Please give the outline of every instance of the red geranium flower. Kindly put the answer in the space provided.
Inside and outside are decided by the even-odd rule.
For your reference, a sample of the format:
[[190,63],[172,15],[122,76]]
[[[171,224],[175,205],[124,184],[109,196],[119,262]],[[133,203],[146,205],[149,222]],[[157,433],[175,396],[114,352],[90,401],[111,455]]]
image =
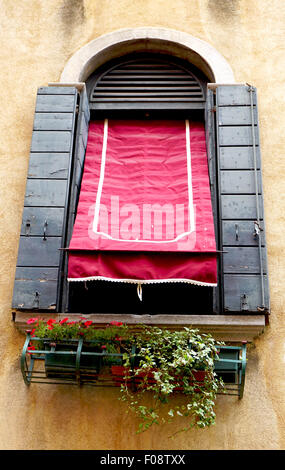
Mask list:
[[49,330],[53,330],[54,326],[53,328],[53,325],[49,325],[48,328]]
[[27,320],[27,324],[31,324],[36,322],[37,320],[38,322],[38,318],[29,318],[31,319]]
[[115,337],[115,340],[118,341],[122,341],[123,338],[121,337]]
[[51,326],[53,326],[51,325],[57,321],[53,319],[49,319],[47,322],[48,325]]
[[106,345],[102,345],[101,348],[102,349],[106,349]]
[[90,327],[88,326],[92,325],[93,322],[89,320],[90,321],[87,321],[83,324],[87,327]]
[[68,321],[68,318],[67,317],[63,319],[58,323],[63,324]]
[[27,350],[28,348],[28,351],[34,351],[35,349],[36,348],[32,345],[28,346]]
[[111,320],[110,325],[115,326],[121,326],[124,324],[121,322],[116,321],[112,321]]

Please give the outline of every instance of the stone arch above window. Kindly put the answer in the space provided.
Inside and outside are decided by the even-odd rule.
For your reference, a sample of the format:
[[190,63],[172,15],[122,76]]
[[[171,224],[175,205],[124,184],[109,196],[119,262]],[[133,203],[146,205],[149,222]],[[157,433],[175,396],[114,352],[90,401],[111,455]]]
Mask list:
[[60,83],[85,82],[95,69],[110,60],[134,52],[152,52],[168,54],[184,59],[196,66],[213,82],[226,84],[235,83],[234,75],[230,66],[223,56],[210,44],[187,33],[165,28],[145,27],[147,28],[134,28],[118,30],[99,37],[90,42],[78,50],[68,61],[60,77]]

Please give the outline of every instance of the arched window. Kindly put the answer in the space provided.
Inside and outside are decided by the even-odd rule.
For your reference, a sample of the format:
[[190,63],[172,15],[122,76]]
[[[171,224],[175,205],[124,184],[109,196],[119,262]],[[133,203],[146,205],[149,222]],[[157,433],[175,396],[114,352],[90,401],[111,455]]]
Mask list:
[[[112,61],[95,71],[86,82],[89,102],[90,116],[90,123],[105,118],[114,119],[127,123],[137,123],[142,127],[144,122],[153,123],[152,132],[155,128],[155,123],[163,121],[162,127],[173,121],[181,122],[187,119],[196,122],[204,123],[207,83],[206,77],[196,68],[181,60],[169,56],[141,53],[120,58]],[[118,282],[90,280],[86,283],[70,283],[69,288],[70,298],[69,307],[71,311],[97,312],[144,313],[187,313],[189,309],[189,302],[191,298],[191,313],[211,313],[213,308],[213,287],[203,286],[202,291],[199,283],[187,284],[180,282],[172,282],[153,284],[144,284],[142,300],[137,297],[137,284]],[[96,306],[92,300],[96,297]]]

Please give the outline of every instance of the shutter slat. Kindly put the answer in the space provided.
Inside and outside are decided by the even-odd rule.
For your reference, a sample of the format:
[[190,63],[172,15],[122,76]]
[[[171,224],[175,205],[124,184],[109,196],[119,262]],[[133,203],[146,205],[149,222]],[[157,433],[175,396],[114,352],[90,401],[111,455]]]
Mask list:
[[28,178],[55,179],[61,178],[60,179],[68,177],[69,161],[70,153],[46,153],[31,153],[30,158],[28,173]]
[[72,137],[71,132],[58,131],[34,131],[32,136],[32,140],[31,151],[34,152],[70,152],[71,147]]
[[62,234],[63,226],[64,208],[52,207],[25,207],[23,213],[21,232],[21,235],[28,236],[44,236],[45,230],[47,236],[61,236]]
[[[53,95],[72,95],[74,98],[75,93],[74,92],[74,87],[66,86],[49,86],[47,87],[40,87],[39,86],[37,95],[49,95],[49,96]],[[63,98],[60,96],[60,100],[61,99]]]
[[[245,147],[233,146],[235,147],[220,147],[220,157],[219,162],[221,170],[227,169],[231,170],[238,169],[254,169],[254,165],[252,147],[247,146]],[[257,146],[257,169],[260,169],[260,151]]]
[[[61,95],[60,93],[54,94],[55,88],[51,86],[53,94],[38,94],[36,104],[36,112],[45,112],[54,113],[58,112],[60,113],[65,112],[73,114],[76,96],[75,96],[74,92],[69,95]],[[70,92],[72,89],[70,87]]]
[[19,248],[19,252],[17,264],[19,267],[28,266],[58,267],[59,263],[61,243],[61,237],[52,237],[48,234],[46,240],[43,239],[43,237],[29,236],[21,236],[20,241]]
[[[227,312],[242,312],[246,313],[259,311],[260,305],[260,280],[258,275],[234,275],[224,274],[224,289],[227,294],[224,301],[224,310]],[[269,293],[267,288],[265,291],[265,305],[269,305]],[[267,276],[264,276],[265,285],[269,284]]]
[[73,113],[36,113],[34,121],[34,130],[71,130],[73,123]]
[[49,206],[64,207],[66,201],[67,183],[68,183],[67,179],[58,180],[54,179],[28,179],[26,187],[25,206]]
[[145,92],[146,91],[153,91],[162,90],[167,92],[172,91],[199,91],[200,93],[200,87],[194,85],[192,86],[187,86],[167,87],[169,86],[162,87],[161,82],[155,86],[136,86],[130,86],[103,86],[99,84],[96,87],[96,95],[98,92],[105,91],[121,91],[128,90]]
[[[224,86],[222,85],[217,87],[217,91],[216,94],[219,107],[228,106],[250,106],[250,96],[249,87],[242,85],[232,85]],[[253,101],[256,106],[256,96],[254,96]]]
[[[178,98],[180,97],[201,96],[201,93],[196,91],[190,92],[181,92],[175,91],[169,92],[165,91],[161,92],[162,91],[152,92],[146,92],[145,90],[141,90],[140,94],[136,92],[127,92],[123,91],[119,93],[111,92],[107,93],[109,97],[139,97],[143,95],[143,97],[164,97],[162,96],[168,97],[173,96]],[[104,94],[98,89],[97,89],[95,93],[94,92],[93,97],[97,98]]]
[[185,102],[181,101],[177,102],[177,100],[171,101],[153,101],[145,102],[144,100],[139,102],[138,101],[128,102],[124,100],[115,103],[114,101],[106,102],[94,102],[90,104],[90,110],[148,110],[176,110],[204,109],[204,102],[200,101],[189,101]]
[[[221,190],[221,194],[255,194],[255,173],[253,170],[249,171],[245,170],[242,171],[238,170],[221,170],[220,174]],[[260,171],[257,172],[258,188],[258,193],[261,194],[261,188]]]
[[[241,146],[243,145],[248,146],[252,146],[253,144],[252,131],[251,126],[234,126],[230,127],[230,126],[224,127],[226,126],[219,126],[219,145],[224,146]],[[255,129],[255,138],[258,142],[258,135],[256,127]]]
[[[223,244],[225,247],[230,246],[258,246],[258,238],[255,232],[255,224],[253,220],[233,220],[229,221],[224,219],[222,222],[222,234]],[[264,225],[262,220],[261,222],[261,229],[262,245],[264,245]],[[224,249],[227,250],[227,248]]]
[[[260,273],[259,258],[259,251],[258,247],[251,247],[237,246],[235,247],[229,247],[225,248],[225,252],[223,256],[224,262],[224,274],[237,273],[237,274],[248,273],[253,273],[257,274]],[[263,251],[263,272],[266,273],[265,257],[264,248]]]
[[[182,80],[178,82],[177,80],[166,79],[157,81],[158,80],[145,80],[145,76],[141,81],[136,81],[135,86],[141,85],[139,86],[151,85],[155,85],[156,83],[158,88],[158,86],[171,85],[176,85],[176,87],[179,85],[188,85],[191,83],[187,80]],[[118,82],[118,81],[113,80],[109,80],[105,82],[99,82],[98,86],[100,87],[102,83],[104,83],[104,86],[107,87],[112,85],[118,86]],[[132,87],[134,84],[133,80],[131,78],[128,80],[120,80],[119,83],[121,85]]]
[[[255,195],[236,195],[238,194],[230,195],[222,194],[220,197],[220,204],[221,216],[223,220],[228,219],[257,219],[256,199]],[[259,196],[259,210],[262,218],[263,212],[263,205],[261,196]]]
[[132,98],[124,97],[117,98],[107,96],[109,97],[99,98],[95,98],[97,103],[108,102],[171,102],[171,101],[176,103],[181,101],[182,102],[192,102],[196,101],[199,102],[202,100],[199,98],[194,98],[180,97],[174,98],[176,97],[163,98],[155,97],[151,98],[143,97],[136,97]]
[[104,81],[113,80],[129,79],[131,78],[132,80],[149,79],[154,81],[156,80],[167,79],[172,78],[178,81],[181,80],[186,80],[188,77],[186,73],[184,74],[175,75],[175,77],[171,72],[166,75],[165,73],[156,73],[152,71],[150,75],[149,72],[145,74],[139,74],[133,75],[129,73],[127,74],[120,74],[112,73],[112,72],[107,76],[104,77]]
[[56,302],[58,279],[58,268],[52,268],[35,267],[31,268],[26,267],[22,268],[17,266],[15,278],[13,303],[15,308],[22,309],[42,309],[55,310],[56,306]]
[[[224,126],[227,125],[240,125],[238,126],[247,125],[251,125],[251,110],[249,106],[238,106],[224,107],[220,106],[219,111],[219,124]],[[255,126],[257,123],[257,110],[255,107],[254,112],[254,120]]]

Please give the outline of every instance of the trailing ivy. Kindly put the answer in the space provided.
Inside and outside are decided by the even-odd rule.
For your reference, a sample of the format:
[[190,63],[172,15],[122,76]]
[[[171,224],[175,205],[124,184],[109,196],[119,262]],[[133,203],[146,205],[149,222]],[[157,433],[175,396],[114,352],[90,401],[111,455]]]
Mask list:
[[[149,327],[143,326],[139,333],[130,338],[130,342],[136,345],[135,359],[130,352],[124,355],[125,367],[129,368],[130,373],[126,380],[133,374],[140,379],[136,392],[132,393],[126,381],[121,388],[122,395],[121,399],[127,403],[129,407],[141,420],[138,432],[144,431],[154,424],[170,422],[176,417],[188,418],[187,425],[181,429],[187,430],[194,426],[204,428],[215,424],[215,414],[214,409],[217,392],[223,390],[223,382],[219,379],[214,371],[214,360],[218,358],[218,346],[224,344],[216,341],[210,334],[200,334],[199,330],[188,328],[178,331],[172,331],[155,327]],[[171,397],[178,392],[184,395],[183,404],[171,406]],[[153,404],[149,406],[143,404],[144,395],[150,391],[153,395]],[[168,420],[164,416],[163,410],[167,404],[168,410]],[[133,360],[136,365],[132,370],[131,366]]]

